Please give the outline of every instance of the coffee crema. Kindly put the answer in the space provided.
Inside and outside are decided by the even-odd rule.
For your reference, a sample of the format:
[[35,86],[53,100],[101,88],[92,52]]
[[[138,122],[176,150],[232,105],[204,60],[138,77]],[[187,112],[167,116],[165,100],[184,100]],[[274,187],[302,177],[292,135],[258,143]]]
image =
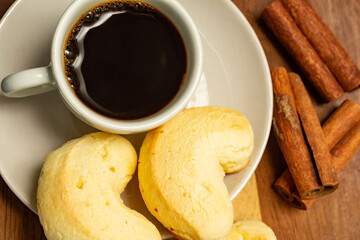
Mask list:
[[185,46],[182,38],[175,26],[165,15],[150,5],[136,1],[112,1],[96,5],[85,12],[73,26],[67,37],[64,48],[64,65],[66,77],[74,92],[82,102],[95,111],[105,116],[117,119],[132,120],[147,117],[161,110],[175,97],[182,85],[186,75],[187,61]]

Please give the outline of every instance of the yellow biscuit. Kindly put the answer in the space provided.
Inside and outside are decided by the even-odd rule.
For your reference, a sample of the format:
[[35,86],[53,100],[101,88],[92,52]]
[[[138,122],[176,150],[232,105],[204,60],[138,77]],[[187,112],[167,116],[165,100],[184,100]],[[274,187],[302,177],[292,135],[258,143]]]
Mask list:
[[276,237],[274,233],[270,227],[269,227],[264,223],[258,220],[250,219],[244,219],[246,220],[241,220],[234,222],[232,229],[229,236],[226,240],[276,240]]
[[139,183],[142,196],[150,212],[169,230],[180,239],[200,239],[204,240],[211,239],[226,239],[231,229],[233,221],[233,210],[226,187],[223,181],[224,172],[229,173],[238,171],[248,163],[254,142],[254,136],[249,121],[239,112],[228,108],[218,107],[201,107],[185,110],[160,127],[148,133],[141,148],[139,162]]
[[110,240],[148,239],[161,240],[160,235],[156,227],[140,214],[126,207],[120,197],[125,187],[132,177],[135,171],[137,162],[137,155],[131,143],[121,136],[107,133],[93,133],[71,141],[67,143],[47,156],[38,183],[37,202],[39,217],[46,236],[48,240],[96,240],[103,239]]

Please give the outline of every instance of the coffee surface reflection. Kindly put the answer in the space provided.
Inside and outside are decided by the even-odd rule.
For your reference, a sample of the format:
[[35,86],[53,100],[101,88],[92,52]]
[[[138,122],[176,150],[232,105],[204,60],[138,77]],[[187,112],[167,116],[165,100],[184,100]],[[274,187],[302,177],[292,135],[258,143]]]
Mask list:
[[75,93],[88,107],[101,114],[113,118],[127,120],[140,119],[151,115],[162,109],[175,97],[182,85],[186,74],[187,65],[185,45],[181,36],[172,22],[158,10],[149,5],[139,2],[123,2],[116,1],[95,6],[84,13],[82,17],[76,22],[68,35],[64,49],[64,64],[67,78]]

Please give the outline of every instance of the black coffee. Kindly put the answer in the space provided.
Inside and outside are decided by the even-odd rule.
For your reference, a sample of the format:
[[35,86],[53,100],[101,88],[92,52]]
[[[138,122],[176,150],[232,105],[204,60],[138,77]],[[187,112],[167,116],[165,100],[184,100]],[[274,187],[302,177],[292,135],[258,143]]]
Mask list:
[[98,5],[86,12],[76,23],[69,34],[64,49],[64,63],[67,78],[77,96],[88,106],[97,112],[112,118],[128,120],[143,118],[153,114],[165,107],[176,95],[183,83],[187,66],[185,46],[181,36],[171,21],[160,12],[151,6],[141,2],[112,1]]

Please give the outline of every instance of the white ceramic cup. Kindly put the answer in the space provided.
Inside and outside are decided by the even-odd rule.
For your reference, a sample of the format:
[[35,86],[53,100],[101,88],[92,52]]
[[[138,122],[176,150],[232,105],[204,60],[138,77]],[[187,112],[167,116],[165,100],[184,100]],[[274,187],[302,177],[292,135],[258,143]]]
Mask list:
[[60,20],[58,24],[53,38],[51,52],[51,62],[49,66],[26,70],[12,74],[3,79],[1,86],[4,95],[8,97],[24,97],[44,93],[56,89],[58,90],[63,100],[72,112],[82,120],[92,126],[101,130],[115,133],[126,134],[141,132],[149,130],[157,127],[169,120],[182,110],[189,101],[197,86],[201,76],[202,68],[202,49],[200,37],[195,25],[190,16],[180,4],[175,0],[140,0],[153,6],[169,18],[177,28],[181,35],[185,44],[187,56],[187,71],[184,83],[175,97],[167,106],[160,111],[152,115],[142,119],[134,120],[118,120],[104,116],[96,112],[83,103],[74,93],[66,78],[64,70],[63,53],[66,36],[73,25],[85,11],[98,4],[107,1],[101,0],[75,0],[67,9]]

